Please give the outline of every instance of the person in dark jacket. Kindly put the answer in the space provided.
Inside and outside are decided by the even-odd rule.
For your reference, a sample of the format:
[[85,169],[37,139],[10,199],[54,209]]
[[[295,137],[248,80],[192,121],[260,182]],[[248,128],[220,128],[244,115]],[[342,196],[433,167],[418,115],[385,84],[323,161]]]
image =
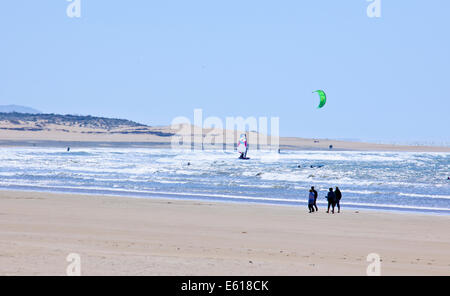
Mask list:
[[310,213],[314,213],[314,206],[313,208],[314,202],[314,194],[312,190],[309,190],[308,206],[309,212]]
[[318,193],[314,188],[314,186],[312,186],[311,189],[314,195],[314,202],[313,206],[314,206],[316,211],[318,211],[318,208],[316,202],[318,197]]
[[336,196],[334,192],[333,193],[333,188],[329,188],[329,191],[327,196],[328,204],[328,208],[327,213],[329,213],[330,207],[331,205],[332,209],[332,213],[334,214],[334,210],[336,205]]
[[338,213],[340,213],[340,201],[342,197],[342,194],[338,187],[337,186],[335,190],[336,200],[336,204],[338,208]]

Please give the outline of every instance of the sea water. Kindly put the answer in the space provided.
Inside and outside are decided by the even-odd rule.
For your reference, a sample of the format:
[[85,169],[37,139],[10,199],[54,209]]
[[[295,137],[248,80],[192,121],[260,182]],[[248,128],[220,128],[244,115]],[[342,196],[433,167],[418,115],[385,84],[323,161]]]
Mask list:
[[140,197],[160,197],[171,198],[298,205],[305,206],[310,186],[314,186],[319,193],[318,206],[327,204],[325,197],[329,187],[339,186],[343,194],[342,203],[344,207],[384,210],[402,210],[450,214],[450,161],[450,153],[386,152],[322,151],[284,151],[280,154],[268,151],[249,151],[250,160],[239,160],[236,152],[208,151],[189,151],[165,149],[81,148],[68,152],[60,148],[0,148],[0,188],[54,192],[66,192],[96,194],[107,194]]

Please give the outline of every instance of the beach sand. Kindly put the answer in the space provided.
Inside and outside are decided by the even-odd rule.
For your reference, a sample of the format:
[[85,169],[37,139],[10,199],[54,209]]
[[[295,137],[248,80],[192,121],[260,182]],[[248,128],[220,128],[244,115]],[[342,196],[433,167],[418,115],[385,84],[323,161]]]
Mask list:
[[334,215],[326,214],[323,208],[317,213],[310,215],[304,207],[272,206],[155,199],[141,199],[118,197],[0,191],[0,275],[65,275],[68,264],[66,258],[70,252],[81,255],[81,271],[83,275],[366,275],[367,264],[366,259],[369,253],[377,253],[382,257],[381,268],[382,275],[450,275],[450,217],[417,214],[357,211],[344,208],[343,213]]

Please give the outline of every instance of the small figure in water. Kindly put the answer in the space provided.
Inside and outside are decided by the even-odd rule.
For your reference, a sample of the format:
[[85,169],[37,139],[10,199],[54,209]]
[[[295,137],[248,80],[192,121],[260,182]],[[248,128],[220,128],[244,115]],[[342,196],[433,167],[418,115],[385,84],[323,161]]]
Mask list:
[[67,152],[70,152],[70,147],[68,147],[67,150]]
[[338,208],[338,213],[340,213],[340,201],[342,197],[342,194],[338,187],[336,187],[335,192],[336,200],[336,204]]
[[310,168],[321,168],[325,165],[311,165]]
[[332,213],[334,214],[334,210],[336,205],[336,196],[334,192],[333,193],[333,188],[329,188],[329,191],[327,196],[328,204],[328,208],[327,213],[329,213],[330,207],[331,205],[332,209]]
[[312,190],[313,189],[309,190],[309,194],[308,205],[309,213],[313,213],[314,211],[314,194]]

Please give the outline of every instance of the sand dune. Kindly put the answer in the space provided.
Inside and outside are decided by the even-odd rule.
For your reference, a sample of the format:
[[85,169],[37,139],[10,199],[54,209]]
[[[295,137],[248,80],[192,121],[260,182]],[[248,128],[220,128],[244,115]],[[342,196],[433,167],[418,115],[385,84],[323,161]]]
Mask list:
[[[126,126],[109,129],[94,127],[74,125],[50,124],[45,124],[43,128],[39,122],[28,122],[16,124],[0,120],[0,146],[52,146],[56,147],[73,146],[128,146],[151,147],[171,147],[173,136],[178,133],[184,135],[193,133],[190,141],[200,143],[202,138],[205,143],[212,142],[216,145],[208,148],[223,149],[223,145],[233,145],[237,142],[240,131],[234,131],[203,129],[197,129],[191,126],[183,128],[135,126],[135,127]],[[380,151],[411,151],[450,152],[450,147],[418,146],[404,146],[342,141],[327,139],[314,139],[291,137],[280,137],[278,146],[283,150],[329,150],[329,146],[333,144],[333,150]],[[271,145],[270,137],[252,132],[249,132],[250,145],[255,142],[267,144],[249,146],[252,149],[277,149]],[[199,135],[200,130],[203,134]]]

